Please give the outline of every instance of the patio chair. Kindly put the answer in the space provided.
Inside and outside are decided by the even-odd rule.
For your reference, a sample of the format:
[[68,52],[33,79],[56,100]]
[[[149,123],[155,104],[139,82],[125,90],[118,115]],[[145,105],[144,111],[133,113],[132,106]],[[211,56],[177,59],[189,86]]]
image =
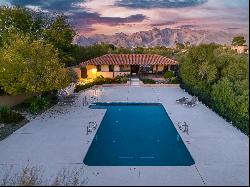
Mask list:
[[188,98],[184,97],[181,98],[177,100],[176,101],[176,102],[181,104],[186,102]]
[[194,96],[195,97],[192,97],[191,101],[189,101],[183,104],[189,107],[193,107],[197,105],[198,99],[198,98]]

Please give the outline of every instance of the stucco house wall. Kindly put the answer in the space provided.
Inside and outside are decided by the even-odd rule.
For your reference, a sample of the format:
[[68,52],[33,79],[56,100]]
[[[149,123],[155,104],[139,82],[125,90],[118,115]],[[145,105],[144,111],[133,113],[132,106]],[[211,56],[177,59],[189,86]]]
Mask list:
[[155,65],[154,64],[153,69],[154,72],[159,71],[163,71],[164,69],[164,65],[158,65],[158,71],[157,69],[157,65]]
[[95,68],[96,70],[96,66],[94,65],[88,65],[86,66],[88,78],[95,78],[97,76],[94,71]]
[[246,53],[247,55],[249,52],[249,47],[247,46],[233,46],[230,48],[240,54]]
[[27,99],[27,98],[32,96],[32,94],[24,94],[22,95],[13,96],[9,95],[0,96],[0,107],[7,106],[7,107],[11,107],[21,103]]
[[79,68],[73,68],[73,69],[76,73],[79,79],[80,77],[81,79],[81,69]]
[[117,72],[121,71],[120,70],[120,66],[119,65],[115,65],[114,67],[114,71]]
[[106,78],[113,78],[113,74],[115,73],[111,72],[97,72],[97,76],[102,76]]
[[104,72],[109,72],[109,65],[101,65],[101,71]]

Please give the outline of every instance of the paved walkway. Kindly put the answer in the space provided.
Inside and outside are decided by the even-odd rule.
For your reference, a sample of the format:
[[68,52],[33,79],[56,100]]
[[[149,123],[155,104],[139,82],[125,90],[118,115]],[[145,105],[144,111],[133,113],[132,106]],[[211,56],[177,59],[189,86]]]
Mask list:
[[[22,128],[17,131],[6,139],[0,142],[0,173],[13,165],[17,168],[27,164],[28,159],[34,165],[42,166],[45,171],[45,177],[53,175],[62,168],[84,167],[85,174],[87,178],[87,185],[249,185],[249,138],[205,106],[201,103],[197,106],[193,108],[188,108],[184,106],[176,104],[175,100],[184,96],[191,98],[192,97],[179,88],[134,87],[109,87],[96,91],[89,90],[81,94],[75,104],[62,106],[57,105],[38,117]],[[196,163],[194,166],[182,167],[91,167],[83,165],[83,160],[94,136],[95,132],[88,135],[86,133],[86,127],[90,121],[94,121],[98,123],[98,127],[105,113],[102,109],[94,110],[82,105],[82,100],[85,95],[96,95],[98,99],[92,98],[92,101],[115,102],[161,102],[164,106],[194,159]],[[189,125],[189,135],[178,130],[177,123],[186,121]]]
[[140,86],[140,82],[139,78],[131,78],[130,84],[131,83],[130,85],[133,86]]

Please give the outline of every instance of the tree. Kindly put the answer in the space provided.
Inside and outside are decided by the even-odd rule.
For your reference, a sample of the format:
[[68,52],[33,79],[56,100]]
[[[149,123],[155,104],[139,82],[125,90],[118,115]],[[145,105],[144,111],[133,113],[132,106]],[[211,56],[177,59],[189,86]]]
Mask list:
[[11,33],[20,33],[26,35],[30,37],[30,39],[37,39],[41,37],[44,28],[46,24],[44,19],[43,19],[41,14],[36,12],[32,12],[31,10],[19,7],[5,7],[3,5],[0,9],[0,48],[6,42],[8,42],[8,39]]
[[142,47],[137,47],[134,49],[134,53],[137,54],[143,54],[144,52],[144,48]]
[[68,69],[68,74],[71,81],[71,82],[76,83],[78,82],[76,81],[78,81],[80,77],[78,77],[78,75],[75,70],[71,67],[69,68]]
[[131,54],[131,49],[127,48],[124,48],[120,47],[118,48],[117,48],[113,51],[111,52],[114,54]]
[[184,43],[185,47],[186,48],[190,47],[191,43],[188,41],[187,41]]
[[182,87],[189,91],[190,93],[198,96],[202,102],[209,106],[228,120],[233,122],[233,124],[249,135],[249,78],[249,69],[248,56],[236,54],[231,50],[225,49],[221,46],[213,44],[205,45],[203,44],[198,46],[190,48],[187,53],[182,55],[180,67],[180,74],[182,81]]
[[245,38],[243,37],[245,36],[237,36],[233,38],[232,43],[233,46],[241,46],[245,44],[246,42]]
[[193,91],[194,94],[198,95],[203,99],[208,101],[210,97],[211,85],[215,82],[218,75],[218,70],[217,72],[214,53],[218,46],[214,44],[210,44],[208,45],[202,45],[195,47],[191,47],[187,54],[184,55],[181,60],[180,73],[180,75],[184,84]]
[[176,41],[175,45],[176,43],[176,49],[180,49],[178,50],[183,49],[185,48],[185,45],[182,43],[177,43]]
[[46,41],[50,44],[52,44],[57,50],[58,48],[59,56],[60,60],[66,65],[74,60],[73,55],[72,57],[73,50],[73,46],[72,44],[74,37],[76,34],[72,27],[67,23],[65,16],[61,15],[62,16],[58,16],[49,26],[44,32],[44,37]]
[[9,45],[5,45],[3,49],[0,52],[0,84],[3,88],[5,92],[12,95],[16,95],[26,93],[38,93],[60,89],[67,85],[69,81],[68,73],[63,64],[59,63],[58,53],[51,44],[46,44],[41,41],[30,41],[27,37],[19,35],[15,35]]
[[213,102],[213,105],[216,111],[219,111],[221,115],[229,119],[242,130],[248,134],[249,134],[249,90],[245,90],[241,95],[237,95],[237,94],[234,90],[234,86],[232,82],[231,82],[226,78],[224,78],[212,87],[211,98]]

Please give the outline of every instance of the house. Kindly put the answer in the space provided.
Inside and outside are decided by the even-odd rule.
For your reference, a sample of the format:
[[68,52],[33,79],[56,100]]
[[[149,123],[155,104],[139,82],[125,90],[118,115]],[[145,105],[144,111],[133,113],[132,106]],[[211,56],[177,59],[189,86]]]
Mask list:
[[153,74],[162,73],[168,70],[171,71],[176,71],[178,67],[179,62],[169,58],[163,56],[152,54],[108,54],[103,56],[92,59],[84,62],[80,64],[80,67],[86,67],[87,78],[95,78],[101,75],[106,78],[113,78],[119,75],[124,75],[137,76],[139,77],[141,73],[146,73]]
[[249,47],[246,45],[242,45],[240,46],[231,46],[231,49],[240,54],[249,54]]

